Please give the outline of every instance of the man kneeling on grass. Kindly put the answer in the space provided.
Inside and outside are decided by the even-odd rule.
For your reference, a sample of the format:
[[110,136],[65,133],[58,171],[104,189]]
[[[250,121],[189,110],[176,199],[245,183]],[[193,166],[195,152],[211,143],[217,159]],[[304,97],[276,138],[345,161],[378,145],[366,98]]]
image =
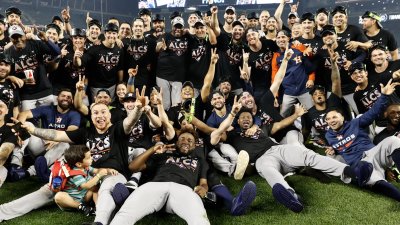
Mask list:
[[[348,166],[325,156],[320,155],[311,150],[299,145],[279,145],[270,138],[270,134],[280,127],[285,120],[267,125],[263,125],[253,136],[248,136],[244,135],[245,131],[250,128],[253,124],[254,119],[250,111],[245,109],[240,111],[241,107],[240,100],[236,102],[236,96],[234,104],[229,115],[221,124],[218,129],[212,132],[211,137],[211,144],[215,145],[220,141],[226,141],[232,145],[235,149],[241,150],[238,157],[237,168],[243,168],[245,171],[249,162],[254,163],[258,172],[268,183],[272,188],[273,195],[276,200],[294,212],[298,212],[302,211],[304,207],[298,196],[285,180],[283,174],[292,172],[300,167],[307,166],[316,169],[333,176],[340,176],[344,183],[349,183],[352,177],[364,177],[361,170],[353,170]],[[227,130],[231,125],[237,114],[238,118],[237,122],[240,128],[239,130],[233,130],[225,134]],[[298,108],[298,113],[301,114]]]

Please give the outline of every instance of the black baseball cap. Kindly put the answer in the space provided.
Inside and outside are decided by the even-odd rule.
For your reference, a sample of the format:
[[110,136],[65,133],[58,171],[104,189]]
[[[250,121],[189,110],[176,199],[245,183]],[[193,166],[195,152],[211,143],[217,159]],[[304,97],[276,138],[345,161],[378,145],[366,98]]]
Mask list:
[[242,27],[243,29],[244,27],[244,25],[239,21],[237,20],[232,23],[232,28],[238,25]]
[[11,61],[9,57],[8,56],[8,55],[2,53],[1,55],[0,53],[0,62],[3,62],[10,65],[11,63]]
[[318,85],[314,85],[314,87],[308,92],[312,95],[313,95],[315,91],[319,90],[320,91],[326,94],[326,90],[324,86]]
[[341,5],[337,6],[333,9],[333,10],[331,14],[333,16],[337,13],[341,13],[347,15],[347,8],[344,6],[339,6]]
[[301,23],[302,22],[306,20],[313,21],[315,22],[315,18],[314,14],[310,13],[311,12],[307,12],[303,14],[302,15],[300,19]]
[[320,8],[316,11],[316,15],[321,14],[319,13],[323,13],[327,15],[328,17],[329,15],[329,11],[325,8]]
[[369,50],[371,54],[374,50],[379,49],[386,52],[387,50],[388,52],[388,50],[387,46],[385,46],[381,44],[376,44],[378,45],[375,45],[369,49]]
[[82,37],[86,37],[86,31],[85,29],[75,28],[73,30],[72,28],[71,34],[70,36],[72,37],[77,36]]
[[140,16],[145,15],[149,15],[150,17],[152,13],[151,12],[149,9],[144,8],[140,10],[138,14]]
[[257,19],[258,21],[259,17],[259,14],[256,12],[252,12],[247,15],[247,19],[250,19],[248,20],[253,19]]
[[112,23],[108,23],[108,25],[107,23],[104,29],[105,33],[106,32],[108,31],[117,32],[118,34],[119,28],[116,24]]
[[17,14],[15,15],[21,16],[22,13],[20,9],[12,6],[13,7],[10,7],[5,10],[6,16],[8,16],[12,14]]
[[190,81],[185,81],[182,86],[182,89],[187,86],[190,86],[193,90],[194,88],[194,86],[192,82]]
[[349,75],[351,75],[357,70],[365,70],[366,72],[366,65],[364,63],[360,62],[355,62],[357,63],[353,63],[350,67],[348,71],[349,73]]
[[111,95],[108,89],[99,89],[96,94],[97,97],[101,92],[105,92],[108,96],[112,96]]
[[231,83],[231,77],[229,76],[224,76],[219,79],[219,84],[226,82]]
[[321,36],[325,36],[323,35],[327,33],[336,34],[336,31],[334,26],[329,24],[328,24],[324,26],[321,32]]
[[132,100],[136,100],[136,94],[134,93],[128,93],[124,96],[123,101]]
[[164,17],[159,14],[156,14],[152,16],[152,21],[165,21],[165,17]]
[[171,22],[175,17],[182,17],[182,14],[180,12],[176,11],[175,11],[171,13],[170,18]]
[[299,17],[297,13],[298,12],[291,12],[288,14],[288,18],[292,18],[293,17],[298,18]]
[[102,28],[102,26],[99,20],[95,19],[92,19],[88,24],[88,26],[89,28],[94,25],[100,28],[101,30]]
[[52,28],[56,30],[57,34],[60,35],[61,31],[60,27],[57,25],[53,23],[46,25],[46,32],[47,30]]
[[5,26],[6,22],[5,24],[5,19],[4,15],[0,14],[0,23],[3,23]]
[[363,14],[362,18],[365,19],[363,18],[368,18],[375,19],[379,28],[382,28],[383,27],[381,23],[381,18],[379,14],[373,11],[367,11]]
[[194,23],[193,27],[206,26],[205,22],[201,19],[199,19]]
[[51,20],[53,24],[54,22],[55,21],[59,21],[63,22],[64,21],[60,18],[62,17],[57,16],[53,16],[52,20]]

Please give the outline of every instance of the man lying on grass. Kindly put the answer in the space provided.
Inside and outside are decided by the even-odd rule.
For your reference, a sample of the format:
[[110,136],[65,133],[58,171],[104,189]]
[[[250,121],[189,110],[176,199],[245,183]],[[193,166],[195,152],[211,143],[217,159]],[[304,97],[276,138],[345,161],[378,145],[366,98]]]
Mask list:
[[[299,145],[280,145],[276,143],[270,138],[270,134],[280,127],[284,123],[287,118],[279,122],[261,126],[259,130],[252,136],[247,136],[243,133],[253,125],[254,118],[250,111],[245,110],[241,110],[241,103],[235,99],[231,113],[221,124],[218,129],[212,132],[211,137],[211,144],[215,145],[220,141],[225,141],[230,144],[236,149],[241,150],[242,154],[248,154],[250,159],[250,163],[254,163],[258,172],[268,183],[272,188],[273,195],[276,200],[294,212],[298,212],[302,211],[304,207],[295,191],[284,179],[283,174],[292,172],[300,167],[308,166],[321,171],[327,174],[340,177],[345,183],[349,183],[352,177],[360,177],[363,181],[364,174],[358,169],[353,171],[349,166],[327,157],[318,154],[311,150]],[[233,130],[225,134],[236,116],[238,116],[237,122],[240,128],[239,130]],[[298,114],[303,114],[302,110],[298,106],[296,110]]]

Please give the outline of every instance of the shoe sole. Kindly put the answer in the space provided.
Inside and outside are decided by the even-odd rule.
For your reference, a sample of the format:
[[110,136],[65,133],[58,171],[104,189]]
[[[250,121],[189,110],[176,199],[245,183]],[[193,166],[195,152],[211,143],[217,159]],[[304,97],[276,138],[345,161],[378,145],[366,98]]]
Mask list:
[[292,211],[297,213],[301,212],[304,208],[300,201],[298,201],[294,195],[282,185],[280,184],[275,184],[272,190],[273,195],[276,200]]
[[112,196],[114,201],[117,206],[121,206],[128,197],[130,193],[129,192],[129,191],[125,185],[121,183],[117,183],[114,187],[113,191],[111,193]]
[[236,166],[234,174],[234,179],[237,180],[241,180],[243,177],[249,162],[249,156],[247,152],[243,150],[241,150],[238,155]]
[[[358,183],[360,187],[365,186],[366,184],[369,180],[372,174],[373,170],[373,165],[371,163],[365,162],[360,168],[360,174],[358,174],[363,176],[359,176]],[[367,176],[364,176],[365,175]]]
[[46,159],[43,157],[38,157],[35,162],[34,166],[36,171],[36,174],[40,181],[44,183],[50,182],[49,181],[49,175],[51,174],[47,172],[49,172],[49,168],[48,168]]
[[244,186],[237,198],[241,197],[242,201],[242,202],[239,207],[238,207],[233,210],[232,210],[231,214],[235,216],[239,216],[245,214],[246,210],[251,204],[254,200],[256,196],[257,190],[256,184],[254,182],[250,181],[248,181]]

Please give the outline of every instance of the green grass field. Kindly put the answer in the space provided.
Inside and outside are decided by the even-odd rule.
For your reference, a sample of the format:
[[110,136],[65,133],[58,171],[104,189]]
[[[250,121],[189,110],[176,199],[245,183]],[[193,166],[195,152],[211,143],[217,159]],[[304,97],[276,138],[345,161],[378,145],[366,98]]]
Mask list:
[[[259,176],[255,175],[250,177],[245,177],[243,181],[237,182],[230,178],[223,178],[223,182],[231,189],[234,194],[238,193],[241,187],[246,181],[250,179],[256,182],[258,188],[257,196],[250,209],[246,215],[239,217],[231,217],[228,212],[221,209],[209,209],[208,214],[211,224],[224,225],[232,225],[237,224],[244,225],[277,224],[303,224],[307,225],[314,224],[400,224],[400,203],[367,190],[361,190],[353,185],[346,185],[337,180],[333,180],[331,184],[324,184],[313,178],[299,175],[291,176],[287,178],[288,181],[303,198],[305,206],[305,210],[298,214],[292,212],[273,200],[270,186]],[[27,225],[68,224],[75,225],[87,222],[92,221],[94,217],[85,217],[81,214],[76,212],[64,212],[58,209],[56,205],[52,204],[23,216],[12,220],[3,222],[6,225]],[[35,178],[31,178],[27,180],[15,183],[6,183],[0,190],[0,203],[8,202],[33,191],[40,187]],[[185,224],[185,222],[176,216],[161,214],[146,216],[139,224],[169,224]]]

